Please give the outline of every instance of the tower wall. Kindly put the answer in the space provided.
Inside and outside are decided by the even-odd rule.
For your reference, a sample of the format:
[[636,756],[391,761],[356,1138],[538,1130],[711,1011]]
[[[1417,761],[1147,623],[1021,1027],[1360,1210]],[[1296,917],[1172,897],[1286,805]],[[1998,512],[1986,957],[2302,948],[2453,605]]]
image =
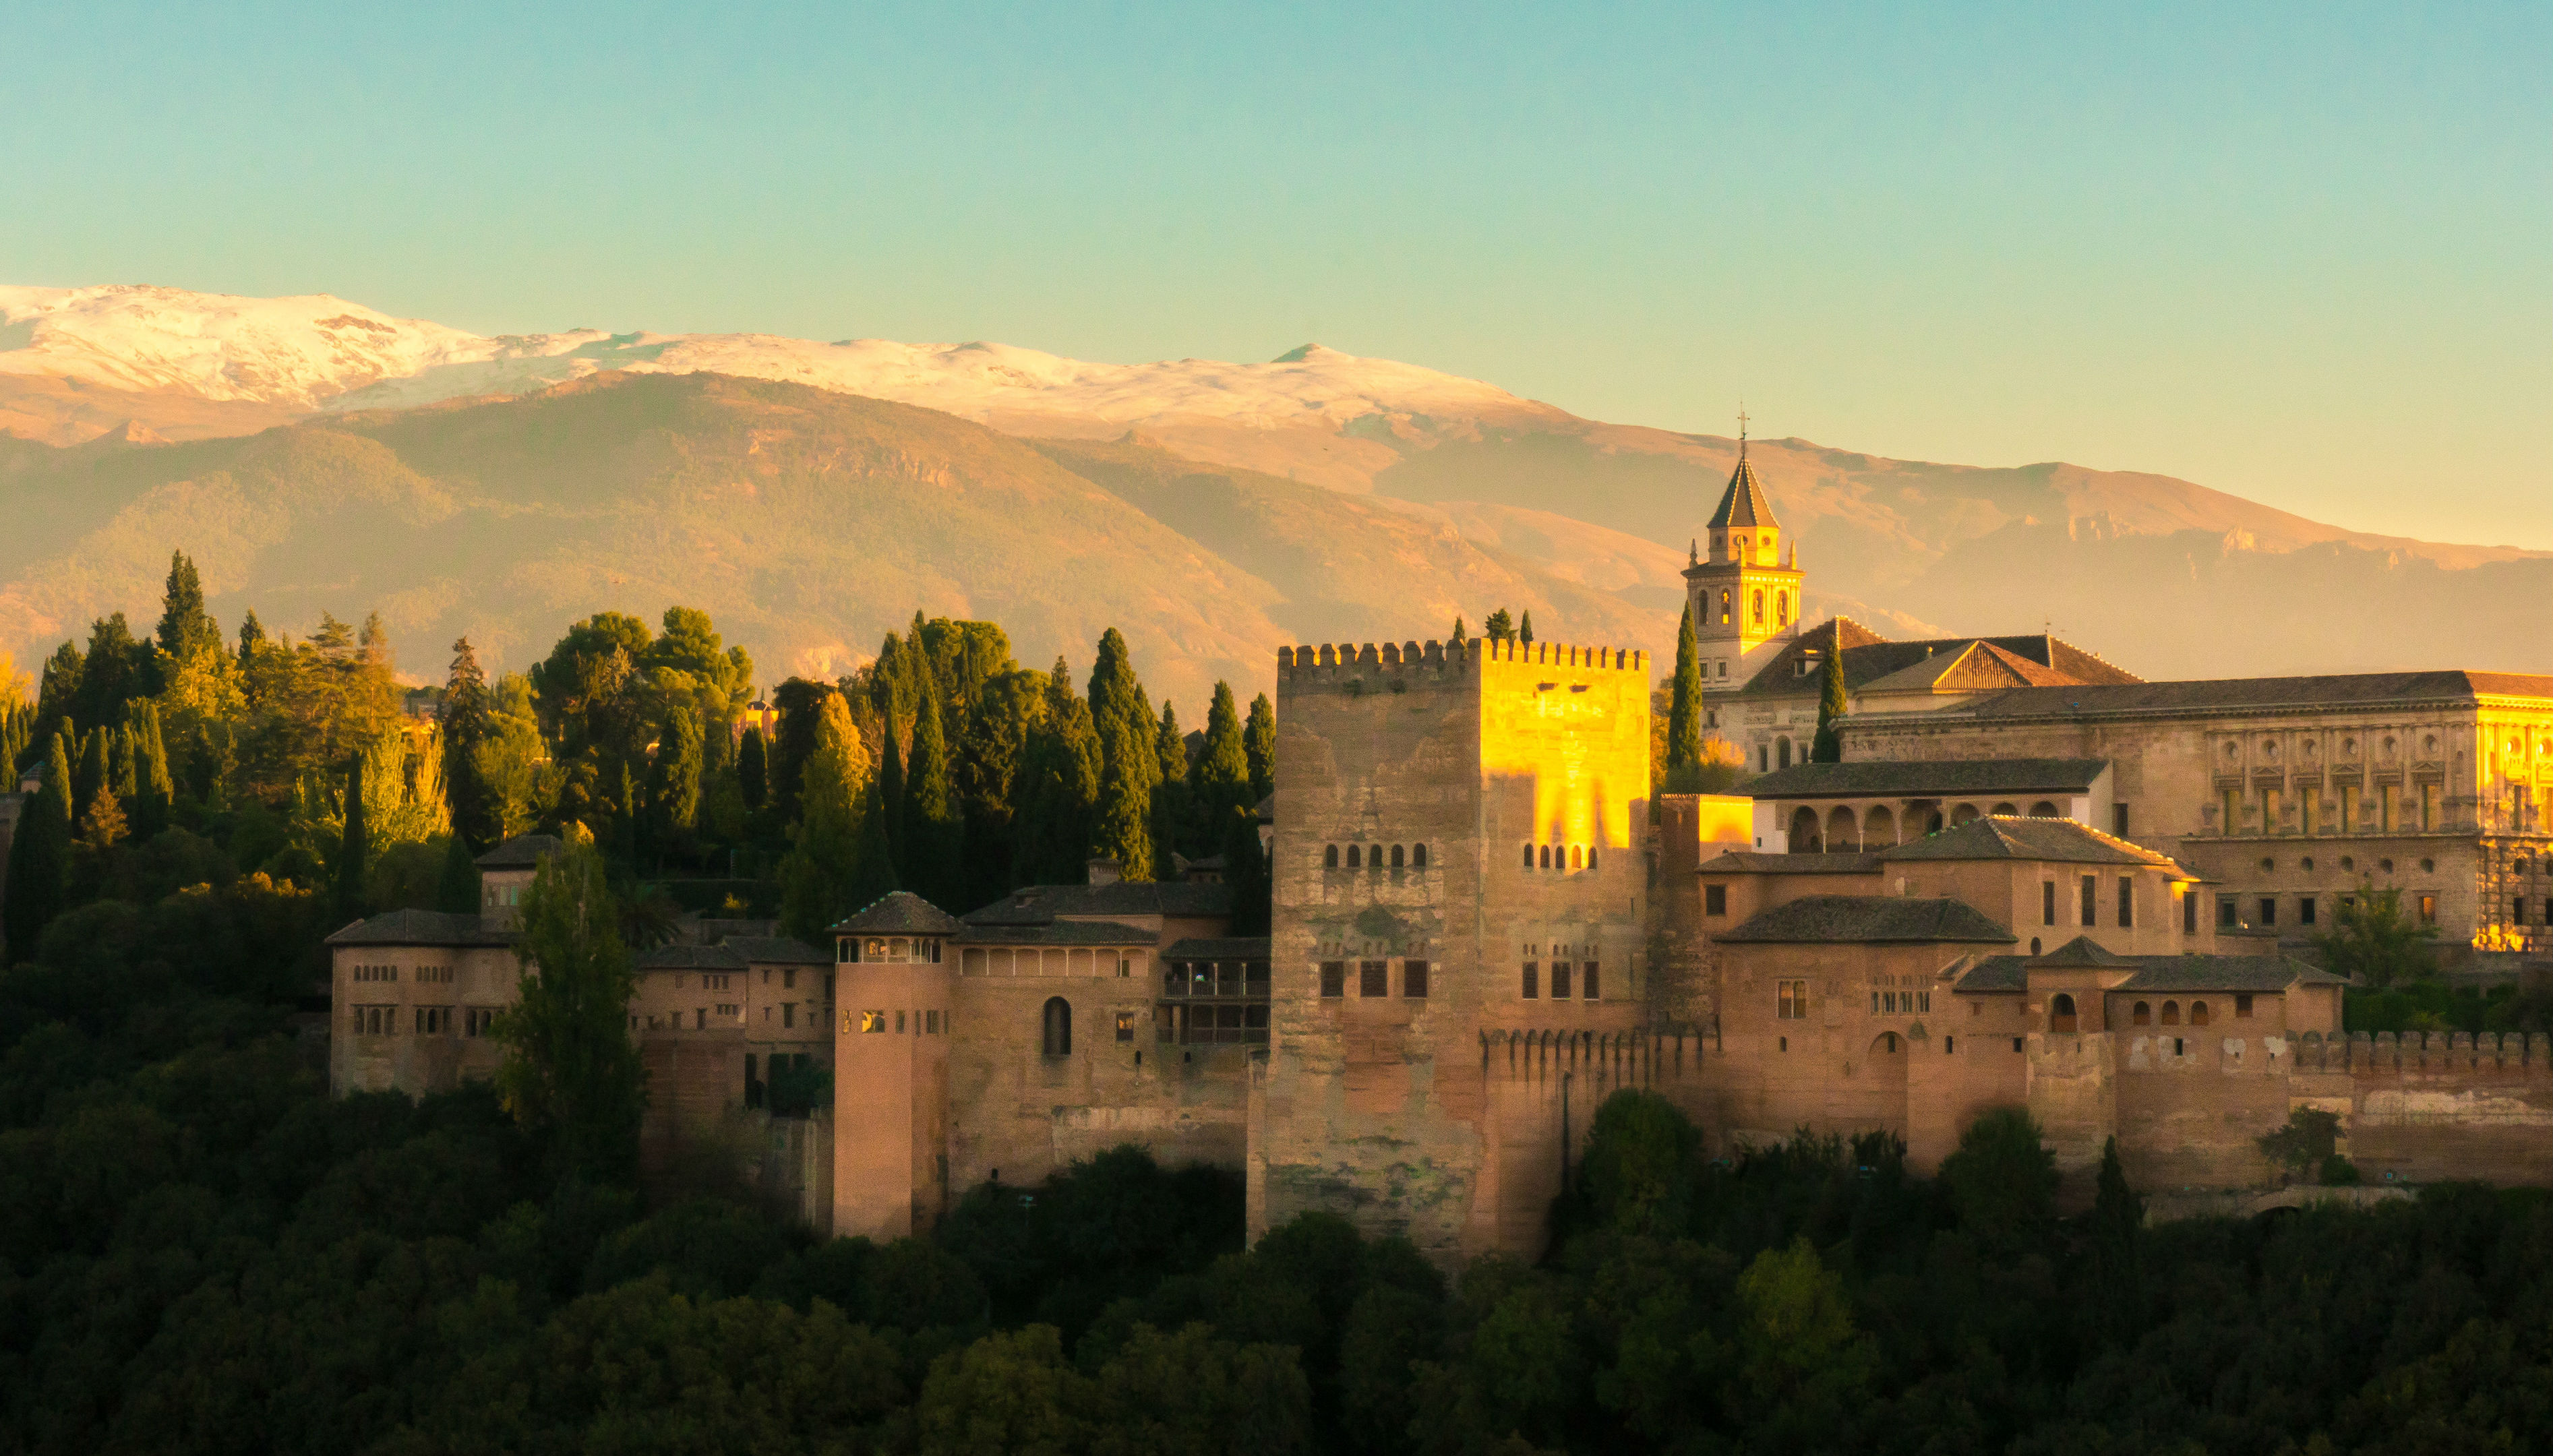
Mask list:
[[884,1241],[912,1234],[937,1218],[944,1186],[946,1133],[949,966],[917,960],[838,963],[833,1065],[835,1084],[832,1171],[832,1233]]

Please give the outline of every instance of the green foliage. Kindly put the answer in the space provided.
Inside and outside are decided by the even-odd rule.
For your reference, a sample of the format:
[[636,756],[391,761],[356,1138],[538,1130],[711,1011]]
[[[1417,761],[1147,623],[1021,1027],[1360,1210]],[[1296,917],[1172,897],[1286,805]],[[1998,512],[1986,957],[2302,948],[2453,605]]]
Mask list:
[[748,810],[759,811],[768,803],[768,767],[764,740],[760,728],[756,726],[744,728],[738,754],[738,771],[744,804]]
[[1681,615],[1667,729],[1664,775],[1671,780],[1680,770],[1698,769],[1701,763],[1702,741],[1701,720],[1703,691],[1693,614],[1689,611]]
[[365,913],[365,884],[372,848],[365,811],[365,776],[360,758],[348,767],[343,807],[342,838],[330,864],[335,879],[336,913],[350,921]]
[[645,1100],[645,1077],[626,1024],[626,1007],[635,984],[602,859],[591,848],[573,843],[542,861],[520,907],[518,1002],[498,1015],[494,1034],[506,1050],[496,1083],[505,1108],[522,1125],[545,1136],[557,1167],[601,1182],[622,1182],[635,1171],[637,1126]]
[[483,853],[503,839],[502,811],[497,788],[489,782],[480,752],[495,731],[494,709],[485,675],[467,635],[456,639],[439,712],[444,759],[443,772],[454,827],[469,847]]
[[1157,722],[1135,673],[1123,635],[1112,626],[1100,638],[1089,686],[1088,708],[1099,750],[1100,776],[1092,817],[1093,851],[1118,862],[1122,876],[1129,880],[1154,879],[1155,855],[1150,820],[1152,792],[1161,775],[1156,745]]
[[898,880],[937,906],[964,908],[965,882],[962,860],[966,838],[943,728],[941,692],[936,675],[925,673],[916,714],[914,739],[904,797]]
[[1483,636],[1487,639],[1494,642],[1507,642],[1515,639],[1514,619],[1505,608],[1499,607],[1485,620]]
[[1575,1175],[1576,1219],[1585,1226],[1637,1236],[1671,1238],[1690,1228],[1697,1191],[1692,1176],[1699,1164],[1701,1135],[1674,1105],[1655,1093],[1623,1089],[1604,1101],[1588,1131],[1584,1156]]
[[1060,658],[1049,676],[1039,721],[1026,739],[1014,788],[1017,835],[1013,874],[1020,883],[1075,883],[1084,879],[1086,859],[1094,852],[1103,769],[1101,747],[1089,705],[1073,694],[1068,669]]
[[1250,781],[1254,807],[1274,793],[1276,734],[1274,707],[1265,693],[1254,697],[1245,729],[1245,746],[1250,767]]
[[5,897],[0,897],[0,913],[5,913],[5,945],[11,964],[32,956],[46,928],[62,909],[73,831],[70,791],[72,780],[67,745],[58,733],[53,738],[42,784],[16,826],[8,859]]
[[2299,1106],[2291,1109],[2288,1120],[2278,1129],[2256,1140],[2264,1156],[2298,1177],[2307,1176],[2335,1156],[2340,1119],[2337,1114],[2321,1108]]
[[885,852],[881,825],[884,816],[870,759],[840,694],[829,694],[818,702],[813,749],[802,775],[803,816],[796,830],[796,843],[782,866],[784,931],[814,944],[824,944],[830,927],[868,901],[894,887],[892,865]]
[[1811,762],[1838,762],[1841,758],[1839,731],[1834,725],[1850,711],[1838,637],[1837,644],[1825,654],[1821,675],[1821,696],[1816,732],[1812,747]]
[[459,832],[447,838],[436,882],[433,908],[446,913],[476,915],[482,912],[479,872],[468,841]]
[[1940,1176],[1962,1224],[1989,1242],[2017,1246],[2039,1235],[2052,1223],[2058,1178],[2053,1154],[2045,1147],[2040,1128],[2024,1108],[2004,1107],[1986,1110],[1964,1129],[1956,1151],[1943,1161]]
[[2360,987],[2380,989],[2435,974],[2436,927],[2419,925],[2403,911],[2399,889],[2378,889],[2367,880],[2355,894],[2344,898],[2335,913],[2332,929],[2312,938],[2327,969],[2350,978]]
[[1230,887],[1232,910],[1230,929],[1235,937],[1255,937],[1269,934],[1273,916],[1273,884],[1255,813],[1238,808],[1227,815],[1220,848],[1225,861],[1224,882]]

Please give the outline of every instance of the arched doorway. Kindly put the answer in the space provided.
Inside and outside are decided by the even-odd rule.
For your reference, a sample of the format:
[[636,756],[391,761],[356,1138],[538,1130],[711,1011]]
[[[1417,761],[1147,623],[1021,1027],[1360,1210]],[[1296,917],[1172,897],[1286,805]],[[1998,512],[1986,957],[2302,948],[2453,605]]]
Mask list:
[[1898,842],[1896,821],[1891,811],[1884,807],[1874,807],[1863,816],[1862,842],[1865,848],[1875,849],[1893,846]]
[[1817,852],[1821,845],[1818,817],[1815,810],[1803,807],[1795,811],[1789,829],[1789,848],[1791,852]]
[[1905,1036],[1892,1030],[1879,1033],[1866,1048],[1858,1080],[1867,1088],[1867,1099],[1856,1110],[1855,1122],[1904,1137],[1909,1123],[1908,1098],[1911,1041]]
[[1857,849],[1860,844],[1860,838],[1853,814],[1849,808],[1838,806],[1830,814],[1824,840],[1830,850],[1839,852]]
[[2055,819],[2061,817],[2057,807],[2048,801],[2041,801],[2032,806],[2029,817],[2036,819]]
[[1068,1001],[1059,996],[1050,998],[1044,1005],[1042,1019],[1042,1051],[1046,1057],[1070,1057],[1072,1048],[1071,1008]]

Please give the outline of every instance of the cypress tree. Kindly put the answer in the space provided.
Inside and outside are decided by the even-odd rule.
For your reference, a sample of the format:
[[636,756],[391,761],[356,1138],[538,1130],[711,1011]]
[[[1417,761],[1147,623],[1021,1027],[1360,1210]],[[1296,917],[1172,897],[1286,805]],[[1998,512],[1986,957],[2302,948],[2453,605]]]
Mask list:
[[1449,641],[1458,646],[1467,643],[1469,639],[1467,627],[1463,617],[1458,614],[1452,625]]
[[1525,644],[1531,644],[1534,640],[1534,636],[1529,609],[1521,615],[1518,626],[1518,639]]
[[341,841],[333,866],[335,882],[335,913],[342,923],[362,917],[370,843],[363,789],[363,761],[360,753],[348,764]]
[[1702,740],[1701,726],[1702,681],[1700,675],[1697,637],[1692,612],[1681,615],[1675,669],[1672,686],[1666,756],[1666,784],[1669,792],[1692,792],[1692,782],[1699,769]]
[[1154,719],[1137,678],[1122,634],[1112,626],[1102,634],[1090,682],[1089,709],[1101,749],[1102,775],[1093,836],[1096,852],[1119,862],[1121,875],[1130,880],[1153,879],[1155,855],[1151,831],[1151,797],[1159,772]]
[[1272,703],[1265,693],[1255,696],[1244,731],[1245,747],[1248,762],[1251,802],[1254,807],[1274,792],[1274,764],[1276,745],[1276,728]]
[[963,832],[942,721],[943,715],[937,678],[926,671],[921,678],[908,782],[905,786],[900,864],[902,882],[926,899],[944,907],[958,905],[963,895],[962,868]]
[[1202,856],[1207,850],[1201,826],[1193,821],[1192,802],[1187,793],[1188,767],[1184,734],[1178,728],[1173,707],[1166,699],[1155,733],[1156,784],[1152,791],[1151,837],[1154,847],[1154,869],[1156,878],[1169,878],[1175,869],[1171,857],[1174,851]]
[[2094,1307],[2092,1314],[2097,1335],[2104,1344],[2124,1344],[2134,1341],[2142,1331],[2148,1290],[2142,1267],[2144,1204],[2125,1179],[2114,1136],[2105,1140],[2092,1218]]
[[140,795],[139,743],[129,717],[133,710],[129,707],[127,723],[109,731],[109,777],[119,801],[130,803]]
[[1254,812],[1239,809],[1224,816],[1222,849],[1225,862],[1225,881],[1232,891],[1231,933],[1238,938],[1269,935],[1272,921],[1272,885]]
[[876,829],[874,769],[843,699],[835,693],[823,700],[813,725],[815,743],[803,772],[801,817],[794,830],[795,843],[782,865],[784,930],[793,935],[821,941],[827,929],[866,900],[855,898],[879,872],[892,880],[892,864],[872,864],[868,836]]
[[238,636],[239,645],[238,654],[240,665],[244,668],[250,666],[257,651],[266,645],[268,638],[260,620],[253,609],[245,613]]
[[884,817],[879,827],[884,835],[891,860],[901,869],[905,863],[902,820],[906,796],[904,754],[897,740],[895,719],[887,717],[883,721],[876,779],[877,793]]
[[1218,681],[1207,717],[1202,747],[1187,773],[1188,795],[1201,830],[1201,840],[1217,846],[1227,815],[1253,808],[1258,800],[1253,791],[1250,758],[1235,698],[1228,683]]
[[442,730],[444,780],[454,828],[468,848],[484,852],[501,838],[501,805],[486,779],[479,752],[492,730],[492,701],[487,680],[466,634],[455,641],[439,715]]
[[6,870],[5,920],[1,920],[10,964],[33,956],[43,930],[62,907],[72,830],[70,754],[64,738],[57,733],[50,742],[43,783],[16,828]]
[[1048,680],[1043,715],[1026,739],[1014,785],[1016,828],[1014,877],[1021,882],[1077,883],[1085,877],[1085,861],[1093,851],[1093,820],[1101,786],[1102,762],[1098,738],[1088,705],[1074,695],[1067,665],[1060,657]]
[[438,910],[453,914],[477,914],[481,912],[479,876],[469,843],[458,832],[448,837],[444,861],[438,876],[436,900]]
[[92,635],[83,657],[79,685],[71,713],[81,721],[104,725],[122,722],[128,702],[150,693],[148,647],[134,639],[124,614],[118,612],[92,622]]
[[1822,691],[1816,733],[1812,744],[1811,762],[1841,762],[1839,734],[1833,724],[1849,712],[1839,641],[1827,653],[1822,674]]
[[155,633],[159,648],[172,661],[182,662],[207,649],[221,645],[221,631],[204,608],[204,597],[196,566],[180,551],[173,551],[164,594],[164,611]]
[[84,815],[101,790],[111,789],[112,781],[108,730],[92,729],[81,741],[72,780],[73,801]]
[[650,796],[661,845],[692,830],[696,824],[704,765],[704,731],[698,711],[689,700],[676,702],[661,726]]
[[768,744],[766,800],[777,805],[784,820],[795,821],[800,815],[799,792],[805,764],[815,748],[824,700],[839,694],[833,685],[792,676],[774,690],[771,701],[778,715],[774,742]]
[[57,732],[69,730],[85,663],[76,645],[66,640],[55,651],[42,668],[37,709],[25,757],[16,766],[22,767],[40,753],[48,751],[51,739]]
[[767,757],[762,731],[758,726],[748,726],[743,731],[738,753],[738,773],[743,798],[748,811],[760,811],[768,801]]

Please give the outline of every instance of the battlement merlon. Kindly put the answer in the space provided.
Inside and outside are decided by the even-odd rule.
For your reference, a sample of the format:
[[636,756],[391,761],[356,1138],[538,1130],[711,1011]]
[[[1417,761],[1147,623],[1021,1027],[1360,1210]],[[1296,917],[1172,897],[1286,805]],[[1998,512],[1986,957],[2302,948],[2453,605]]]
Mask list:
[[1476,666],[1492,662],[1538,665],[1581,675],[1613,672],[1637,675],[1644,684],[1649,667],[1644,650],[1561,643],[1471,639],[1459,642],[1449,641],[1318,644],[1277,648],[1278,693],[1343,686],[1367,671],[1399,673],[1401,687],[1448,684],[1468,676]]

